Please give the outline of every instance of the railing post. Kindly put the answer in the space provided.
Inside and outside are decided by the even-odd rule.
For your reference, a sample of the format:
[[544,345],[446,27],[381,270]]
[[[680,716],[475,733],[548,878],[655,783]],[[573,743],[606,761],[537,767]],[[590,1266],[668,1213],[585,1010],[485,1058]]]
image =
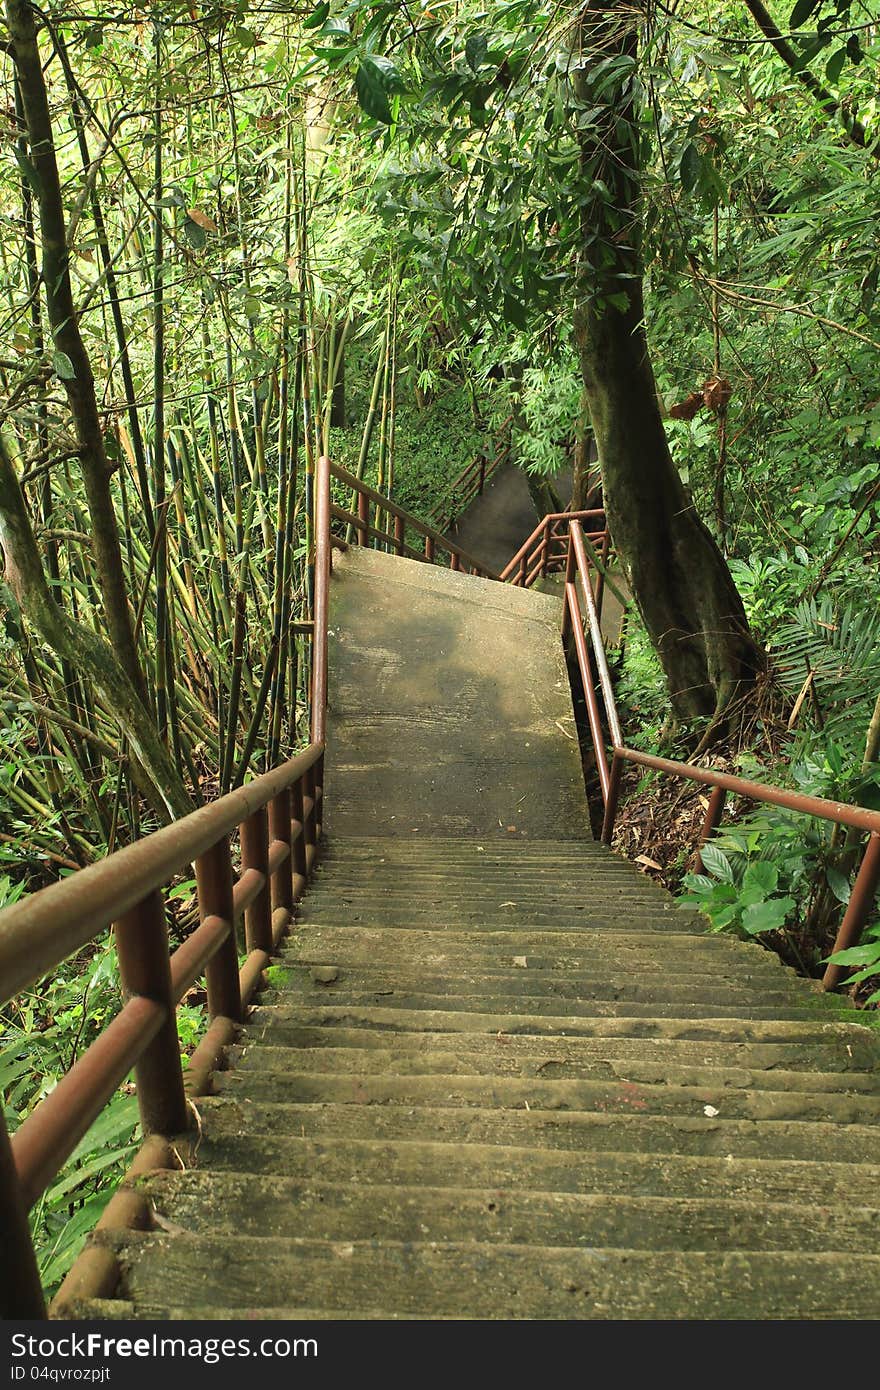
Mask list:
[[711,791],[696,850],[692,862],[692,868],[694,872],[705,873],[705,868],[701,855],[701,849],[720,824],[726,800],[726,789],[715,785]]
[[402,517],[395,516],[394,523],[394,529],[395,551],[398,556],[402,556],[403,552],[405,536],[405,524]]
[[544,532],[541,550],[541,577],[546,577],[548,570],[548,563],[551,529],[551,524],[549,519],[545,519],[544,528]]
[[[289,789],[286,789],[272,799],[269,805],[269,840],[285,842],[290,847],[291,839],[291,798]],[[291,910],[293,902],[292,869],[292,861],[289,855],[272,876],[271,885],[271,904],[273,912],[279,909]]]
[[303,816],[303,836],[305,848],[306,878],[310,874],[317,851],[317,841],[315,811],[315,792],[316,784],[314,764],[305,774],[303,788],[304,795]]
[[45,1306],[36,1259],[30,1234],[29,1224],[3,1114],[0,1108],[0,1229],[3,1233],[3,1257],[0,1261],[0,1319],[45,1319]]
[[368,532],[370,505],[368,496],[362,492],[358,492],[357,498],[358,532],[358,544],[365,547],[369,544]]
[[461,571],[461,560],[456,552],[451,552],[451,561],[450,568],[454,571]]
[[[871,832],[858,874],[855,880],[845,914],[836,938],[832,954],[857,944],[866,920],[872,909],[877,886],[880,881],[880,834]],[[835,987],[841,980],[846,967],[831,962],[826,968],[822,981],[823,989],[829,990]]]
[[166,1010],[165,1020],[136,1065],[137,1096],[144,1133],[176,1134],[187,1130],[188,1118],[171,983],[166,916],[161,890],[154,890],[114,924],[118,960],[125,997],[142,996],[161,1004]]
[[[574,582],[575,572],[575,557],[570,528],[566,531],[568,540],[566,558],[565,581],[566,586]],[[568,603],[563,601],[562,636],[564,642],[567,638],[571,628],[571,616]]]
[[601,622],[604,589],[605,585],[604,574],[607,564],[607,559],[609,548],[609,534],[607,528],[603,534],[600,550],[600,561],[601,567],[598,572],[595,595],[596,609]]
[[616,748],[613,753],[601,837],[603,844],[611,845],[618,804],[623,761]]
[[242,875],[248,870],[255,870],[264,876],[265,886],[245,912],[245,937],[247,950],[261,949],[267,951],[272,951],[271,915],[268,870],[268,818],[265,806],[253,813],[240,827],[241,860]]
[[435,543],[433,537],[429,536],[425,536],[425,556],[428,561],[433,563],[435,558]]
[[519,586],[524,587],[528,571],[528,561],[529,557],[528,552],[521,559],[518,576],[516,582]]
[[230,923],[229,935],[205,967],[209,1017],[224,1016],[238,1023],[243,1018],[239,976],[238,954],[234,928],[233,881],[229,839],[225,836],[196,860],[195,866],[200,923],[212,915]]
[[292,814],[291,829],[292,847],[293,891],[294,901],[298,901],[305,888],[308,875],[308,865],[307,861],[303,779],[299,779],[291,788],[291,808]]

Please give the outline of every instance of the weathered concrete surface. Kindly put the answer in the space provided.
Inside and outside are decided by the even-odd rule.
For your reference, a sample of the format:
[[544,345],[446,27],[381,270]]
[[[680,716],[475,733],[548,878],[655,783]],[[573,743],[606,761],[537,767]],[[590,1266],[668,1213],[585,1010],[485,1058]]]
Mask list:
[[[523,470],[511,463],[501,466],[490,480],[481,496],[477,497],[447,533],[453,541],[488,568],[500,573],[534,530],[539,521]],[[567,469],[552,480],[564,507],[571,497],[571,474]]]
[[330,668],[326,824],[330,836],[439,834],[589,838],[590,832],[571,698],[559,634],[560,608],[553,598],[354,547],[335,561],[331,600]]

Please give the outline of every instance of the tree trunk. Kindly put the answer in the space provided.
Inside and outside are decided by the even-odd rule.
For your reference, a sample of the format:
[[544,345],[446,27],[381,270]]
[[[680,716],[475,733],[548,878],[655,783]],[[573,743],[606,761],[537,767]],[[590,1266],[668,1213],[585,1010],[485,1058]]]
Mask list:
[[631,592],[665,671],[675,716],[681,720],[721,714],[736,694],[751,685],[765,658],[751,635],[740,598],[717,544],[698,516],[673,462],[662,422],[645,333],[640,240],[639,149],[642,137],[633,98],[637,41],[637,7],[629,0],[600,4],[595,1],[581,7],[573,31],[575,100],[579,109],[591,114],[581,133],[581,185],[594,188],[597,180],[608,192],[583,203],[575,327],[582,377],[599,454],[608,522]]
[[75,427],[92,529],[92,542],[108,633],[118,661],[142,700],[147,698],[134,640],[132,619],[127,597],[117,525],[110,488],[111,467],[107,457],[89,358],[78,326],[72,294],[63,203],[47,95],[32,8],[27,0],[7,0],[7,13],[30,148],[29,155],[39,215],[43,262],[42,277],[55,350],[56,369],[63,382]]

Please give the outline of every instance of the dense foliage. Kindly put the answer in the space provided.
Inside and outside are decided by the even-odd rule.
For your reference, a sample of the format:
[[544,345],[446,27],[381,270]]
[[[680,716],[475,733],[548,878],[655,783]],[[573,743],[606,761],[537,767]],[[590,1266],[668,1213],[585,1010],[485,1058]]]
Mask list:
[[[6,104],[0,182],[0,375],[5,578],[0,579],[0,907],[274,762],[304,739],[308,658],[295,622],[309,616],[309,476],[322,448],[426,518],[449,496],[454,477],[513,411],[514,452],[523,468],[545,477],[569,462],[588,434],[574,304],[618,312],[629,291],[614,257],[636,232],[644,271],[647,338],[675,468],[728,563],[768,666],[721,750],[731,767],[819,794],[880,807],[876,704],[880,680],[880,455],[878,206],[880,7],[854,0],[800,0],[774,17],[784,37],[772,42],[744,3],[638,4],[639,56],[584,53],[577,38],[595,6],[364,3],[183,5],[174,0],[99,16],[82,0],[34,10],[54,141],[74,315],[52,311],[66,273],[47,278],[45,232],[53,193],[35,151],[29,93],[8,41],[30,8],[10,0],[0,62]],[[809,972],[823,959],[847,898],[856,846],[844,836],[764,808],[729,825],[683,888],[723,928],[779,944]],[[113,954],[102,941],[6,1013],[0,1077],[12,1126],[58,1080],[116,1006]],[[130,1096],[119,1096],[36,1213],[46,1282],[57,1280],[101,1202],[94,1180],[127,1154],[136,1121]],[[669,693],[645,632],[633,615],[617,677],[631,738],[650,748],[670,748]],[[641,173],[638,213],[617,206],[612,182],[590,153],[611,94],[625,90]],[[30,606],[10,517],[21,499],[52,606]],[[101,682],[115,621],[131,629],[130,706]],[[872,927],[851,963],[869,980],[880,971],[880,928]],[[98,439],[83,443],[83,360],[93,373]],[[192,922],[188,884],[168,901],[174,933]],[[116,576],[96,540],[110,528],[120,555]],[[181,1014],[186,1048],[199,1029],[196,1001]],[[175,788],[171,803],[156,785],[162,757]],[[693,749],[706,727],[679,726],[675,734]],[[90,639],[73,661],[68,627]],[[685,851],[673,847],[669,865],[681,878]]]

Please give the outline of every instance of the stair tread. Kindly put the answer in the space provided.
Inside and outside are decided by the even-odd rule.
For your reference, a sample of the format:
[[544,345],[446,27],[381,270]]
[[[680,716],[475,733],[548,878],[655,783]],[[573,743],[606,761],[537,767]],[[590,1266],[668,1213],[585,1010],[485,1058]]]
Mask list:
[[832,1316],[875,1317],[880,1311],[880,1255],[860,1256],[860,1278],[852,1281],[849,1253],[660,1251],[578,1249],[462,1242],[443,1244],[400,1242],[278,1242],[219,1237],[132,1233],[118,1243],[124,1267],[124,1292],[133,1294],[143,1316],[167,1315],[169,1289],[185,1287],[194,1306],[215,1306],[228,1289],[231,1270],[240,1316],[251,1307],[284,1308],[294,1291],[308,1289],[310,1304],[330,1308],[367,1307],[382,1311],[460,1314],[497,1318],[546,1317],[713,1317],[721,1305],[727,1318]]

